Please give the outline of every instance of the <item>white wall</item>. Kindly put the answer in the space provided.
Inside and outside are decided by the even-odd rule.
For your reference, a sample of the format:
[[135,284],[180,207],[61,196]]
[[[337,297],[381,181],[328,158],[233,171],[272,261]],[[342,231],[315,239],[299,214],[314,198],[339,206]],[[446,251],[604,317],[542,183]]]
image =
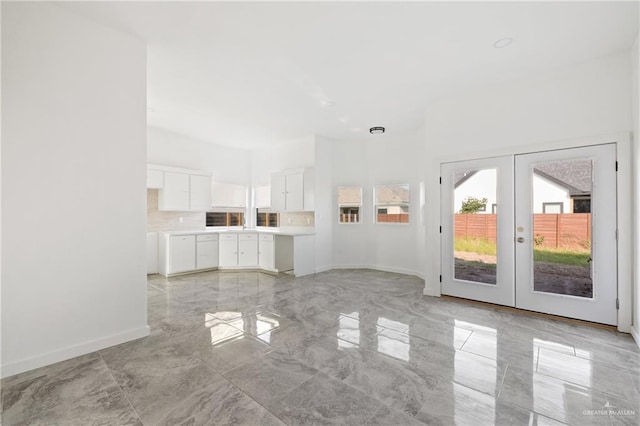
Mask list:
[[333,172],[332,155],[333,141],[316,135],[315,140],[315,183],[314,187],[315,207],[315,266],[316,272],[332,269],[333,263],[333,229],[334,223],[333,211],[332,207],[334,202],[333,197]]
[[632,149],[633,178],[632,187],[633,200],[634,236],[633,244],[634,248],[633,258],[634,270],[633,278],[634,286],[634,302],[633,333],[636,341],[640,346],[640,109],[639,105],[640,95],[640,76],[639,72],[640,64],[640,37],[636,37],[631,53],[632,87],[631,95],[632,101],[633,144]]
[[173,132],[157,128],[149,127],[147,131],[147,159],[148,163],[198,170],[209,171],[213,172],[212,180],[215,182],[235,184],[249,186],[251,182],[251,157],[249,151],[213,144],[198,140]]
[[536,144],[589,136],[619,132],[628,132],[632,129],[630,100],[631,82],[631,70],[629,66],[629,52],[624,52],[542,75],[537,78],[516,82],[506,82],[498,87],[488,87],[460,97],[440,100],[431,104],[426,113],[426,164],[429,171],[427,191],[427,200],[432,200],[427,216],[426,238],[427,246],[425,262],[427,266],[425,294],[439,294],[440,287],[438,281],[440,259],[439,252],[439,187],[438,183],[439,165],[442,160],[452,160],[486,156],[487,152],[494,154],[506,153]]
[[315,135],[310,135],[302,138],[286,140],[274,145],[270,146],[268,150],[255,150],[251,152],[251,180],[253,186],[271,185],[271,173],[289,169],[294,169],[312,167],[315,165]]
[[146,47],[141,41],[66,12],[52,3],[12,3],[2,2],[2,205],[2,375],[6,376],[147,335],[146,307],[145,228]]
[[533,180],[533,213],[538,214],[544,213],[543,208],[543,203],[563,203],[563,213],[571,213],[571,200],[569,190],[534,173]]
[[[418,253],[421,249],[420,240],[423,234],[417,232],[422,226],[420,222],[420,182],[422,178],[423,130],[419,129],[411,132],[401,133],[388,133],[354,141],[334,141],[332,152],[333,186],[331,202],[333,229],[333,263],[335,267],[368,267],[422,276],[422,269],[419,265]],[[374,224],[373,190],[375,186],[389,184],[409,184],[411,201],[410,206],[410,224]],[[363,206],[360,224],[338,224],[337,188],[342,186],[363,186]]]

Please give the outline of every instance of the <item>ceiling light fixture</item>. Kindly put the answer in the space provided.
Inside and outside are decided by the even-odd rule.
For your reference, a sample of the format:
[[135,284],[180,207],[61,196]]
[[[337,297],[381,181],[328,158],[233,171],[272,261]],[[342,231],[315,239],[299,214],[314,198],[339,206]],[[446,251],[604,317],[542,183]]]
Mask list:
[[503,38],[498,40],[493,43],[494,48],[496,48],[501,49],[499,48],[504,48],[512,44],[513,40],[513,38],[506,37],[508,38]]
[[321,105],[326,108],[330,108],[335,106],[336,105],[334,101],[327,100],[323,100],[322,102],[321,100]]
[[371,127],[369,130],[371,134],[381,134],[385,133],[385,128],[380,126],[376,126],[378,127]]

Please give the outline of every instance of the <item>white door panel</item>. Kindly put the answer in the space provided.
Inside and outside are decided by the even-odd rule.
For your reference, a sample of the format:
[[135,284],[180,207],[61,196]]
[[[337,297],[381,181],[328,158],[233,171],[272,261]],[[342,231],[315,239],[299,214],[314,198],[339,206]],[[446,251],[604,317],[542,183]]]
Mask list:
[[[515,301],[513,281],[513,160],[511,156],[442,164],[441,169],[442,183],[441,188],[442,210],[442,293],[449,295],[504,305],[513,306]],[[471,197],[486,201],[484,209],[473,213],[462,213],[463,203]],[[456,250],[456,237],[459,245]],[[491,232],[488,228],[496,230]]]
[[[616,197],[615,144],[535,153],[515,156],[516,172],[516,306],[520,308],[601,323],[615,325],[617,321]],[[548,177],[550,170],[556,177],[565,175],[564,181],[556,182],[558,187],[566,187],[571,200],[563,202],[562,207],[557,203],[544,203],[545,199],[553,196],[539,181]],[[576,213],[565,207],[586,198],[590,194],[590,213]],[[564,252],[568,259],[563,263],[540,256],[541,252]],[[553,176],[545,180],[553,183]],[[537,248],[538,256],[533,256]]]

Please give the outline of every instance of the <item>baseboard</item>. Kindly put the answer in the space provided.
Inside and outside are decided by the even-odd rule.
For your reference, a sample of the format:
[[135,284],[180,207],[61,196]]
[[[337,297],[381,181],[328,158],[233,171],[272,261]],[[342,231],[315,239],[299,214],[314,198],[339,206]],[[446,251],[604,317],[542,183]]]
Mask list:
[[359,264],[342,264],[338,265],[332,265],[331,269],[336,269],[340,270],[341,269],[375,269],[375,266],[371,265]]
[[381,265],[377,265],[371,268],[373,269],[385,272],[397,273],[401,274],[414,276],[419,277],[419,272],[413,270],[388,266]]
[[369,269],[384,272],[398,273],[401,274],[415,276],[419,278],[424,279],[424,275],[417,271],[413,270],[388,266],[381,265],[359,264],[342,264],[340,265],[334,265],[325,270],[334,269]]
[[637,325],[632,325],[630,328],[630,333],[635,341],[638,347],[640,347],[640,331],[637,327]]
[[425,288],[423,290],[423,295],[428,296],[436,297],[440,297],[441,296],[440,292],[435,291],[431,289],[428,289],[425,284]]
[[0,376],[3,378],[66,360],[93,352],[133,340],[148,336],[150,332],[149,325],[126,331],[120,333],[85,342],[58,350],[2,365]]
[[315,269],[315,273],[320,273],[328,271],[334,269],[331,265],[327,265],[327,266],[316,267]]

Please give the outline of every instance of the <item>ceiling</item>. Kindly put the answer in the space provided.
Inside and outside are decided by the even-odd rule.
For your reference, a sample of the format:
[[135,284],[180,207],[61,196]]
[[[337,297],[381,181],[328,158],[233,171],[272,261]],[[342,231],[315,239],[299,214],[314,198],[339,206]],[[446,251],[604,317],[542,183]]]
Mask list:
[[[315,134],[341,139],[359,139],[368,135],[369,126],[386,126],[388,134],[421,127],[430,101],[481,86],[494,85],[543,73],[630,48],[638,31],[638,2],[538,2],[534,3],[448,2],[316,2],[139,2],[56,3],[74,12],[142,38],[148,43],[148,125],[167,129],[205,141],[245,149],[259,148],[281,140]],[[508,37],[514,39],[510,47],[494,48],[494,41]]]

